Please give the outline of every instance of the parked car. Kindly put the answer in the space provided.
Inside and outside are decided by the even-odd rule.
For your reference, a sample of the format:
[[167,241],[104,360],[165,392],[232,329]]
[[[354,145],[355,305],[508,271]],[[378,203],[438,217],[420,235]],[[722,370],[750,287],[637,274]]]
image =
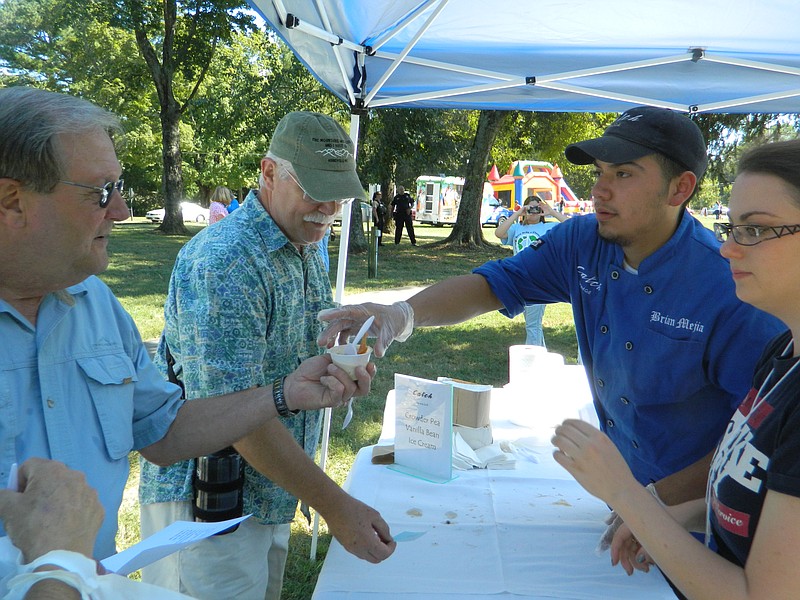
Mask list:
[[511,217],[515,212],[499,204],[496,204],[493,209],[481,222],[481,226],[492,226],[496,227],[501,223]]
[[[209,218],[209,209],[194,203],[188,202],[181,202],[181,208],[184,221],[200,223],[207,222]],[[146,213],[146,218],[153,223],[160,223],[164,220],[165,211],[164,207],[150,211]]]

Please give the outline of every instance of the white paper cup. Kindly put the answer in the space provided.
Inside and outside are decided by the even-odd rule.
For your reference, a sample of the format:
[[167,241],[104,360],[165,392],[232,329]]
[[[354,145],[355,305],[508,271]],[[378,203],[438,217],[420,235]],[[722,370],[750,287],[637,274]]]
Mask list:
[[370,360],[372,351],[372,347],[367,347],[367,352],[360,354],[343,354],[344,346],[334,346],[326,351],[331,355],[332,362],[337,366],[345,370],[352,379],[356,381],[355,369],[360,366],[366,367]]
[[509,383],[512,385],[519,385],[530,386],[533,380],[535,374],[534,370],[537,362],[544,361],[547,354],[547,349],[541,346],[529,345],[513,345],[509,347]]

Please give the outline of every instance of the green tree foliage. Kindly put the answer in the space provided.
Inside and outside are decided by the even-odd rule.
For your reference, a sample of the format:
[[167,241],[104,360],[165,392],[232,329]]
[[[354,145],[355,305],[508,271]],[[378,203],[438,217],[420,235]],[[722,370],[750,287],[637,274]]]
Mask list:
[[603,113],[513,112],[508,118],[499,132],[492,149],[490,164],[495,164],[501,174],[506,173],[514,160],[539,160],[557,164],[561,169],[566,181],[577,195],[586,198],[590,196],[593,177],[590,167],[573,165],[566,160],[564,153],[566,146],[573,142],[600,136],[605,128],[615,119],[615,114]]
[[153,108],[147,72],[142,62],[129,60],[138,53],[133,35],[86,16],[82,6],[58,0],[10,0],[0,5],[0,60],[8,69],[6,76],[0,79],[1,85],[27,85],[85,97],[123,117],[126,134],[125,143],[119,146],[118,151],[125,170],[126,186],[139,192],[139,197],[154,201],[161,169],[157,159],[161,133],[153,119]]
[[312,110],[332,114],[345,108],[311,76],[284,44],[268,31],[258,30],[248,33],[234,33],[229,44],[218,48],[208,73],[198,93],[188,107],[184,121],[191,126],[193,133],[192,143],[184,152],[185,162],[192,167],[199,195],[205,200],[205,192],[217,185],[225,185],[242,193],[247,187],[256,187],[260,161],[269,146],[272,133],[280,119],[288,112],[295,110]]
[[462,175],[476,120],[469,111],[421,109],[401,109],[385,108],[371,111],[362,121],[360,173],[363,180],[379,183],[390,201],[395,185],[402,185],[408,189],[413,189],[416,178],[424,174]]

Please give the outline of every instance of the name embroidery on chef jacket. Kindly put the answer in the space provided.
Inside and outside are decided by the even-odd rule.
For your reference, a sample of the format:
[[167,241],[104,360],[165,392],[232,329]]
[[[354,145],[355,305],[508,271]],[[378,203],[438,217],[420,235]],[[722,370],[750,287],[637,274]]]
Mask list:
[[680,317],[664,314],[659,311],[652,311],[650,317],[650,322],[654,322],[678,330],[685,330],[693,332],[702,333],[704,332],[704,325],[699,321],[689,319],[685,317]]

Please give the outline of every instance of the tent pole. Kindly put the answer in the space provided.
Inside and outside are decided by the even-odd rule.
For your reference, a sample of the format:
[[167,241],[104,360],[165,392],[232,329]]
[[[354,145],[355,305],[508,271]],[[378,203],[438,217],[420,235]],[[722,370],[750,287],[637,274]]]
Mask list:
[[[349,242],[350,224],[352,211],[349,204],[344,207],[342,214],[342,224],[340,234],[336,285],[334,299],[337,304],[343,303],[345,280]],[[332,408],[325,408],[324,412],[319,466],[324,472],[326,467],[332,412]],[[351,110],[350,135],[354,149],[354,159],[358,154],[358,139],[360,119],[359,113]],[[315,509],[314,513],[310,554],[310,560],[315,562],[316,558],[319,530],[319,514]]]

